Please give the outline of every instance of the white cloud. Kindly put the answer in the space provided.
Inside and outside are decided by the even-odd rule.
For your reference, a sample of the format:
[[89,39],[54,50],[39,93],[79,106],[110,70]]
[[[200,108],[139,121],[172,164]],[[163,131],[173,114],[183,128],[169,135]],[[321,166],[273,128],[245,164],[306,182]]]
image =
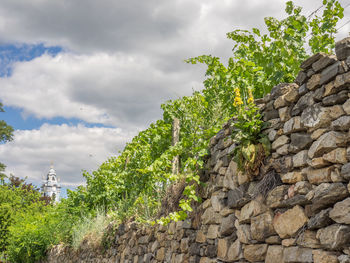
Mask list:
[[148,57],[128,55],[99,53],[88,55],[78,55],[70,53],[64,53],[55,57],[44,55],[28,62],[22,62],[15,64],[13,74],[9,77],[0,79],[1,99],[5,105],[18,107],[23,109],[24,115],[33,115],[38,118],[51,118],[55,117],[76,118],[91,123],[101,123],[131,129],[135,127],[144,127],[151,121],[160,117],[160,104],[171,98],[175,98],[179,95],[190,95],[195,81],[191,81],[191,77],[198,71],[193,65],[187,65],[192,71],[181,71],[170,73],[166,73],[152,64]]
[[6,172],[8,174],[12,173],[16,176],[23,178],[27,176],[29,181],[39,184],[43,176],[47,174],[51,161],[53,161],[57,174],[61,180],[62,185],[67,186],[75,186],[83,183],[82,170],[86,170],[90,172],[97,169],[99,165],[110,157],[116,155],[118,151],[123,149],[126,141],[130,140],[134,133],[126,132],[118,128],[99,128],[97,127],[89,128],[82,125],[72,126],[64,125],[52,125],[44,124],[40,129],[34,130],[17,130],[14,134],[14,140],[9,143],[0,145],[0,151],[1,161],[7,165]]
[[[129,135],[128,131],[135,131],[146,126],[152,121],[160,117],[159,105],[169,99],[191,94],[192,88],[200,90],[205,67],[184,64],[183,59],[203,54],[212,54],[226,59],[231,53],[232,41],[225,38],[227,32],[237,29],[263,28],[263,20],[264,16],[284,17],[285,0],[253,0],[249,1],[227,0],[216,1],[208,0],[149,0],[143,1],[131,0],[2,0],[0,7],[0,43],[43,43],[47,45],[61,46],[66,51],[55,58],[45,55],[28,62],[19,62],[14,65],[13,75],[6,78],[0,78],[0,99],[6,106],[14,106],[21,109],[24,117],[30,115],[40,118],[49,119],[54,117],[75,118],[91,123],[100,123],[122,128],[122,130],[63,125],[59,126],[45,125],[38,130],[16,131],[14,142],[0,146],[0,160],[8,165],[8,170],[22,177],[28,175],[31,179],[36,180],[46,173],[50,160],[54,160],[59,174],[64,182],[73,185],[81,182],[81,169],[93,169],[108,156],[118,153],[113,145],[121,149]],[[321,0],[302,1],[296,0],[296,4],[305,7],[304,14],[309,14],[321,5]],[[338,40],[348,35],[349,24],[337,35]],[[339,26],[349,19],[350,7],[345,12],[345,18],[340,22]],[[342,0],[343,5],[348,4]]]

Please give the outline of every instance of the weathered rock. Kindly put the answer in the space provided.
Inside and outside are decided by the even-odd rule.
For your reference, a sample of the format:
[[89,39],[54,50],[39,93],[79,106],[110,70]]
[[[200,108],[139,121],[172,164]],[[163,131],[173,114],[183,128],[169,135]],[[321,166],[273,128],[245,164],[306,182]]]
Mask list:
[[206,242],[206,238],[205,234],[201,231],[197,231],[196,236],[196,242],[200,243],[204,243]]
[[293,188],[294,194],[306,195],[312,188],[312,185],[307,181],[300,181],[295,184]]
[[225,193],[221,191],[217,191],[212,194],[211,201],[211,205],[216,213],[222,210],[225,206],[226,205],[224,199],[226,197],[226,193]]
[[276,139],[277,135],[277,131],[273,129],[269,129],[267,132],[269,140],[272,141],[274,141]]
[[226,258],[228,262],[232,262],[237,260],[241,258],[242,256],[242,246],[238,239],[235,242],[230,245],[229,250],[228,248],[227,258]]
[[235,189],[229,191],[228,194],[228,199],[227,203],[230,208],[239,208],[243,206],[250,201],[250,199],[244,195],[243,191],[239,188],[235,188]]
[[335,81],[336,80],[332,81],[323,86],[324,88],[324,92],[322,96],[323,97],[324,97],[337,93],[340,89],[335,87]]
[[317,103],[318,102],[322,101],[322,99],[324,96],[325,89],[325,85],[322,85],[322,86],[316,89],[314,93],[314,99]]
[[281,202],[284,200],[284,196],[287,194],[289,186],[285,185],[280,185],[282,186],[278,186],[269,192],[266,199],[266,203],[268,207],[275,208],[280,207]]
[[291,141],[289,149],[291,152],[296,153],[310,146],[313,141],[310,136],[310,134],[304,133],[292,133],[291,136]]
[[339,104],[343,104],[348,98],[347,91],[342,91],[336,94],[333,94],[323,98],[322,100],[322,104],[325,106],[329,106]]
[[233,189],[238,186],[235,183],[234,179],[237,173],[237,166],[236,162],[232,161],[231,161],[229,165],[227,170],[226,171],[223,182],[224,187],[228,188],[229,189]]
[[277,235],[273,235],[275,236],[271,236],[265,239],[265,243],[270,244],[281,244],[281,238]]
[[223,167],[223,163],[224,164],[223,160],[218,160],[215,165],[213,169],[214,172],[217,173],[218,173],[220,168]]
[[[214,263],[215,261],[214,260],[207,257],[201,257],[199,263]],[[176,263],[176,262],[175,258],[174,261],[170,262],[172,263]]]
[[313,250],[313,255],[314,263],[339,263],[337,255],[333,252],[326,251],[320,250]]
[[264,111],[264,121],[268,121],[276,118],[279,118],[279,114],[278,110],[272,109],[273,110],[268,110]]
[[316,74],[314,75],[308,80],[307,85],[307,89],[312,90],[314,90],[320,86],[320,84],[321,74]]
[[299,236],[296,243],[297,243],[298,246],[310,248],[320,248],[321,246],[320,242],[319,241],[316,237],[316,231],[306,230],[305,229]]
[[307,75],[304,71],[300,71],[297,76],[295,82],[300,86],[305,83],[306,79],[307,79]]
[[313,198],[313,202],[311,210],[315,212],[319,210],[327,207],[337,202],[338,201],[342,200],[349,195],[349,194],[346,187],[341,183],[322,183],[314,189],[315,194],[314,194]]
[[284,207],[289,208],[293,207],[297,205],[301,205],[303,206],[310,203],[310,201],[305,195],[301,195],[297,194],[299,195],[295,195],[289,198],[285,199],[280,203],[279,207]]
[[[306,83],[305,82],[299,87],[299,91],[298,89],[299,96],[303,96],[304,95],[309,91],[306,86]],[[307,79],[306,77],[305,81],[307,80]],[[307,77],[307,73],[306,76]]]
[[308,162],[308,150],[302,150],[293,156],[293,167],[296,168],[306,166]]
[[339,263],[350,263],[350,256],[348,255],[343,255],[345,254],[341,255],[338,257]]
[[284,122],[290,119],[291,117],[291,108],[289,107],[282,107],[284,108],[280,108],[279,111],[279,118],[282,119],[280,120]]
[[339,60],[343,60],[350,56],[350,38],[348,37],[346,38],[341,40],[337,42],[336,43],[335,48],[335,52],[338,59]]
[[204,225],[205,224],[216,224],[220,223],[222,217],[219,213],[215,212],[213,208],[211,207],[209,207],[209,208],[205,210],[201,218]]
[[292,118],[286,122],[285,123],[283,129],[284,134],[289,134],[291,133],[301,131],[306,129],[301,125],[301,120],[300,116],[297,116]]
[[209,257],[212,258],[216,256],[217,256],[217,246],[214,245],[216,244],[211,244],[206,246],[204,254]]
[[342,248],[347,245],[350,240],[350,226],[347,226],[338,224],[334,224],[332,225],[318,230],[316,238],[317,237],[324,248],[333,250],[337,250]]
[[276,234],[272,224],[273,218],[274,216],[272,211],[268,211],[251,219],[251,232],[252,238],[259,241],[263,241],[268,237],[272,235]]
[[227,236],[232,234],[235,230],[234,223],[236,219],[234,215],[232,214],[228,216],[223,218],[221,223],[220,230],[220,236]]
[[252,200],[252,201],[248,203],[244,206],[242,207],[240,216],[239,221],[241,223],[249,223],[251,218],[265,212],[267,209],[267,207],[261,202],[257,200]]
[[239,225],[238,220],[237,220],[235,224],[235,225],[237,229],[237,236],[239,241],[244,244],[250,244],[252,240],[251,232],[250,229],[251,229],[250,225],[246,224]]
[[314,104],[315,102],[313,96],[314,98],[314,92],[309,92],[307,93],[301,97],[293,108],[291,113],[293,117],[294,116],[299,115],[303,110],[310,106]]
[[309,69],[312,65],[314,63],[320,59],[326,56],[326,54],[324,53],[317,53],[311,56],[300,65],[300,68],[305,69]]
[[275,230],[281,238],[286,238],[294,236],[298,231],[301,227],[302,227],[307,223],[308,219],[305,214],[303,208],[299,206],[295,206],[295,207],[286,211],[285,213],[276,215],[273,221],[273,225]]
[[323,95],[323,97],[329,96],[330,95],[335,94],[344,89],[348,87],[350,83],[350,74],[348,71],[347,73],[340,75],[337,76],[334,81],[332,81],[325,85],[325,91]]
[[318,60],[312,64],[312,69],[316,72],[317,72],[332,64],[336,62],[337,60],[335,55],[326,55]]
[[237,179],[238,185],[242,185],[251,181],[252,180],[251,176],[244,172],[240,171],[238,172],[237,173]]
[[343,108],[347,115],[348,114],[349,116],[350,112],[350,99],[349,99],[343,104]]
[[279,137],[272,143],[272,149],[274,149],[274,150],[288,143],[289,143],[290,140],[288,136],[284,135],[283,135]]
[[338,148],[328,153],[323,155],[323,159],[326,161],[333,163],[337,163],[344,164],[347,162],[347,153],[345,148]]
[[294,83],[281,83],[271,89],[270,96],[270,100],[274,100],[287,94],[291,92],[296,89],[296,91],[298,87],[299,86]]
[[341,63],[339,62],[337,62],[329,66],[322,71],[320,75],[319,85],[322,85],[330,81],[331,80],[340,72],[341,68]]
[[284,248],[283,257],[284,262],[287,263],[293,263],[297,262],[301,263],[311,263],[313,262],[312,249],[307,248],[291,247],[286,247],[288,248]]
[[335,165],[334,169],[331,172],[331,178],[332,182],[336,183],[345,182],[345,179],[341,176],[340,172],[340,168],[339,170],[338,165]]
[[189,244],[189,238],[184,238],[182,239],[181,240],[180,245],[180,249],[182,253],[184,253],[188,252]]
[[218,237],[219,235],[219,230],[220,226],[218,225],[209,225],[208,231],[206,235],[206,238],[209,239],[214,239]]
[[222,260],[224,260],[226,257],[229,246],[229,243],[227,239],[218,239],[217,252],[217,257]]
[[333,121],[331,125],[334,130],[346,131],[349,130],[350,126],[350,116],[343,116]]
[[261,261],[265,259],[266,251],[267,253],[268,245],[266,244],[255,244],[253,245],[246,245],[244,249],[244,258],[248,260],[250,262],[256,262]]
[[282,242],[282,246],[284,247],[288,247],[292,246],[296,244],[296,239],[294,238],[291,238],[287,239],[283,239]]
[[324,157],[317,157],[319,158],[315,158],[310,161],[312,162],[309,162],[309,164],[312,168],[316,169],[321,168],[326,166],[330,166],[328,165],[332,164],[327,161],[322,158]]
[[277,109],[278,109],[287,105],[288,105],[287,101],[285,100],[284,96],[281,96],[277,98],[276,99],[274,103],[274,108]]
[[231,214],[234,214],[235,210],[233,209],[231,209],[227,207],[224,208],[219,212],[221,216],[226,217]]
[[288,172],[290,173],[283,174],[281,175],[281,179],[283,183],[293,184],[300,181],[304,181],[305,179],[304,175],[300,172]]
[[286,144],[280,147],[276,150],[276,153],[280,155],[287,155],[289,153],[290,145],[288,144]]
[[221,167],[218,172],[219,175],[225,175],[227,168],[228,167]]
[[320,136],[329,131],[329,129],[327,128],[320,128],[322,129],[318,129],[312,132],[311,137],[312,140],[317,140]]
[[320,128],[329,127],[331,123],[331,121],[343,115],[345,113],[344,112],[341,106],[337,105],[330,107],[322,107],[321,103],[317,103],[306,108],[301,115],[301,122],[303,126],[314,130]]
[[156,256],[156,259],[159,261],[163,261],[165,257],[165,249],[164,247],[160,247],[162,248],[158,249]]
[[347,139],[345,134],[339,132],[331,131],[329,132],[324,134],[312,144],[309,150],[308,154],[309,158],[319,157],[326,153],[331,151],[332,150],[336,149],[336,148],[345,144]]
[[[274,158],[272,163],[271,164],[271,165],[276,172],[279,173],[285,173],[291,170],[292,166],[292,158],[289,156],[283,156],[279,158],[278,158],[279,156],[278,155],[275,159],[273,156],[270,156]],[[279,159],[276,159],[277,158]]]
[[269,246],[266,255],[265,262],[268,263],[282,263],[284,262],[283,257],[283,248],[282,246],[274,245],[273,246]]
[[334,86],[337,91],[341,90],[341,89],[349,87],[350,83],[350,73],[348,72],[345,73],[337,76],[334,82]]
[[193,244],[192,242],[188,250],[188,251],[190,255],[200,255],[200,244],[199,244],[195,242]]
[[312,184],[318,184],[323,183],[332,182],[331,177],[331,173],[334,168],[335,167],[327,167],[325,168],[316,169],[310,168],[306,168],[305,171],[303,170],[304,173],[305,172],[309,182]]
[[290,83],[292,84],[289,84],[289,88],[288,92],[287,92],[282,96],[284,99],[288,104],[296,102],[296,101],[299,97],[299,93],[298,92],[299,86],[294,83]]
[[349,180],[350,178],[350,163],[347,163],[343,165],[341,169],[341,174],[345,179]]
[[333,208],[329,213],[329,217],[338,223],[350,224],[350,198],[346,198],[346,199],[335,204]]
[[329,217],[329,213],[331,209],[332,208],[328,208],[319,212],[319,213],[310,218],[309,222],[308,220],[307,228],[311,230],[322,228],[328,226],[332,222],[330,218]]

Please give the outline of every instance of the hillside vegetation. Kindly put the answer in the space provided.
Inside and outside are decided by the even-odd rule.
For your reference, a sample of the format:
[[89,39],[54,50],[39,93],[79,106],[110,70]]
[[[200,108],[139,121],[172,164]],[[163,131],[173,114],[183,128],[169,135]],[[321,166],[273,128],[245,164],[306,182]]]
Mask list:
[[[290,1],[286,3],[286,17],[281,20],[271,17],[264,18],[268,34],[263,34],[255,27],[251,31],[237,30],[227,33],[227,37],[233,41],[233,53],[225,66],[217,56],[205,55],[188,59],[187,63],[203,63],[207,65],[206,76],[203,89],[188,96],[162,104],[163,117],[138,134],[125,147],[118,157],[111,157],[92,173],[85,172],[86,185],[68,192],[68,197],[55,206],[36,199],[28,204],[26,209],[16,209],[12,202],[0,203],[0,219],[5,214],[11,212],[11,218],[0,221],[0,240],[7,240],[0,244],[0,253],[11,262],[34,262],[44,257],[46,251],[50,246],[61,243],[78,247],[84,237],[94,236],[97,241],[103,239],[98,233],[112,220],[120,222],[131,218],[141,222],[155,222],[165,224],[172,220],[183,220],[192,210],[193,203],[200,201],[196,192],[200,181],[200,172],[204,165],[210,138],[215,135],[230,118],[234,117],[237,121],[233,139],[242,147],[237,147],[236,158],[241,162],[241,166],[254,172],[254,164],[246,163],[252,153],[264,150],[264,155],[268,154],[268,146],[259,132],[264,124],[252,98],[260,98],[270,92],[272,87],[283,82],[293,82],[299,70],[299,66],[311,53],[322,52],[330,53],[333,48],[337,22],[343,17],[343,9],[337,0],[325,0],[322,15],[314,14],[308,17],[302,13],[302,8],[296,6]],[[168,215],[158,218],[161,203],[169,186],[179,181],[184,182],[183,198],[179,202],[179,208]],[[172,124],[175,118],[180,122],[179,142],[173,145],[172,140]],[[4,181],[1,186],[0,199],[6,200],[3,196],[18,190]],[[179,156],[179,172],[174,174],[171,166],[175,156]]]

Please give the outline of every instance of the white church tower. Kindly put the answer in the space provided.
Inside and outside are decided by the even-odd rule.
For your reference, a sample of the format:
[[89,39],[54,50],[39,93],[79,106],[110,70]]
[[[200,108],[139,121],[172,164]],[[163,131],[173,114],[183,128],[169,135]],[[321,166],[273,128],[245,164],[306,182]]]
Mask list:
[[48,175],[47,173],[46,181],[45,178],[43,184],[42,188],[44,196],[46,196],[51,197],[53,202],[55,203],[59,202],[60,198],[61,187],[58,181],[57,176],[52,164],[51,165]]

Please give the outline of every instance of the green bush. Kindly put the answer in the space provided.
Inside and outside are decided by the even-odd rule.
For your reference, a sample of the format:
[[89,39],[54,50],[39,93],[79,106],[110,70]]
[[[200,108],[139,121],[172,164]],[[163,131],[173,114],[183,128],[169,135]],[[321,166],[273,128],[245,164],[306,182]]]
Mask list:
[[25,262],[23,263],[36,262],[45,257],[47,249],[54,245],[64,242],[69,243],[71,240],[71,230],[76,219],[66,213],[66,209],[63,205],[51,206],[46,206],[42,203],[33,203],[33,205],[27,210],[17,214],[15,221],[9,228],[7,252],[8,257],[11,262]]

